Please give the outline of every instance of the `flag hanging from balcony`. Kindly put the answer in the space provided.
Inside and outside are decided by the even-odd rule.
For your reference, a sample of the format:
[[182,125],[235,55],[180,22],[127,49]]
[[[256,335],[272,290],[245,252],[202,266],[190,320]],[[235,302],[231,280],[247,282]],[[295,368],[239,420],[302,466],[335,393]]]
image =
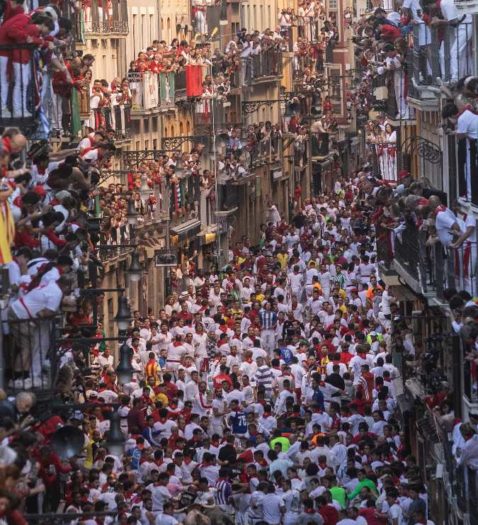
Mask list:
[[9,264],[12,260],[11,247],[15,234],[15,226],[9,203],[6,201],[4,202],[0,202],[0,264]]
[[160,73],[160,94],[161,104],[170,104],[174,103],[175,87],[175,73]]
[[203,91],[202,66],[200,65],[188,65],[185,67],[186,73],[186,93],[187,97],[198,97],[202,95]]

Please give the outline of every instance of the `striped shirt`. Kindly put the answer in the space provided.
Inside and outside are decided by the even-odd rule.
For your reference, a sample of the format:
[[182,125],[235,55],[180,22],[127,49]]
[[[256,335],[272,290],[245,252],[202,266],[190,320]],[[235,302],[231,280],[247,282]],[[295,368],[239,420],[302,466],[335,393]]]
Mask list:
[[229,499],[232,494],[232,486],[230,481],[219,477],[215,485],[216,492],[215,493],[215,503],[220,506],[227,506]]
[[275,328],[277,321],[277,315],[276,313],[272,311],[268,311],[263,309],[259,313],[259,318],[262,330],[271,330]]
[[266,365],[263,365],[259,367],[258,366],[255,376],[257,386],[263,386],[267,390],[271,390],[274,377],[273,373],[270,367]]

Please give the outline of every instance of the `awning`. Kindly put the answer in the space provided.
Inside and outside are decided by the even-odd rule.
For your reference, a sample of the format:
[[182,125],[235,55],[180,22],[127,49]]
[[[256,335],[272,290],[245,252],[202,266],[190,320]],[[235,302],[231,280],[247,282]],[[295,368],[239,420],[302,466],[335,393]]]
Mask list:
[[189,239],[196,236],[199,232],[201,227],[201,222],[197,219],[192,219],[181,224],[177,226],[171,228],[171,236],[177,236],[179,242]]

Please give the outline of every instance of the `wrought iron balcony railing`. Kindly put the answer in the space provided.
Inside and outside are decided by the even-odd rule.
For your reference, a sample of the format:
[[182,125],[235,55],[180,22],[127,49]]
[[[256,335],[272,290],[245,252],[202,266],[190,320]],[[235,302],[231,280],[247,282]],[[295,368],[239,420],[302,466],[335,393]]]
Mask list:
[[442,82],[455,81],[473,73],[474,68],[473,49],[473,24],[465,21],[456,26],[448,25],[437,28],[429,27],[424,22],[413,27],[413,46],[411,59],[407,60],[408,75],[411,79],[409,95],[415,98],[422,98],[430,95],[430,91],[425,90],[427,86],[439,87]]
[[416,291],[423,294],[441,297],[445,288],[454,288],[460,290],[466,290],[473,295],[476,295],[478,282],[475,273],[475,269],[478,258],[477,242],[466,241],[460,248],[445,247],[438,241],[433,243],[427,242],[427,231],[418,229],[416,224],[409,222],[403,231],[394,233],[394,267],[405,279],[409,278],[414,285]]
[[176,73],[158,73],[146,72],[142,73],[136,72],[130,72],[128,76],[131,91],[133,96],[132,109],[133,113],[140,113],[146,111],[162,110],[165,111],[175,109],[175,103],[180,99],[185,98],[185,71]]
[[[28,136],[36,127],[36,120],[43,101],[36,89],[36,76],[38,72],[35,57],[37,46],[25,43],[26,44],[0,44],[0,127],[17,126]],[[8,70],[8,64],[12,64],[11,71]]]
[[282,52],[274,49],[270,49],[248,57],[242,60],[241,69],[242,81],[241,85],[245,84],[250,85],[259,82],[274,80],[282,74]]
[[115,0],[110,4],[106,3],[102,3],[98,0],[92,0],[91,7],[87,7],[81,11],[81,16],[80,20],[81,28],[81,33],[87,36],[91,36],[97,34],[107,35],[108,34],[119,36],[127,36],[128,32],[128,17],[127,4],[126,0]]

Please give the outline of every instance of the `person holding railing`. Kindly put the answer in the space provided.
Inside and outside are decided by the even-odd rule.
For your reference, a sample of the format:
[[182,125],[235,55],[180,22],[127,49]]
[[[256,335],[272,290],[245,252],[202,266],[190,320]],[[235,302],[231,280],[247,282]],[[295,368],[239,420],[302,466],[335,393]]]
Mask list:
[[51,326],[50,322],[42,323],[53,317],[59,312],[63,296],[70,293],[71,281],[66,277],[60,277],[58,281],[52,280],[46,284],[35,286],[30,285],[29,290],[25,295],[12,302],[8,311],[8,318],[11,332],[14,338],[14,348],[10,356],[14,376],[12,382],[12,387],[30,389],[33,385],[38,386],[43,385],[42,369],[50,357],[49,353],[51,346]]
[[460,426],[460,431],[465,441],[462,449],[457,461],[458,466],[462,466],[478,472],[478,435],[476,431],[469,422]]
[[53,48],[53,42],[46,39],[54,27],[53,19],[46,14],[36,13],[31,17],[24,13],[20,13],[12,17],[0,26],[0,45],[11,45],[12,49],[7,53],[13,64],[14,82],[12,103],[13,107],[13,117],[20,118],[32,117],[33,101],[27,100],[27,95],[32,77],[33,65],[32,61],[33,57],[33,50],[24,45],[31,44]]
[[[440,47],[440,60],[441,74],[443,79],[455,82],[460,78],[466,75],[470,69],[472,59],[469,48],[472,37],[472,16],[468,14],[460,15],[456,6],[453,0],[442,0],[436,3],[442,17],[434,16],[431,21],[431,26],[438,29],[445,28],[445,37],[442,41]],[[450,64],[449,79],[446,73],[445,53],[449,56]],[[426,0],[426,5],[435,4],[435,0]],[[449,46],[448,50],[445,49],[446,43],[446,38],[448,38]]]
[[473,202],[478,198],[478,184],[476,174],[478,167],[477,157],[478,153],[478,115],[472,111],[472,107],[466,104],[462,98],[457,98],[455,103],[449,103],[442,109],[442,116],[445,122],[453,127],[455,131],[448,131],[448,134],[455,133],[458,140],[466,140],[466,156],[461,166],[462,174],[464,171],[464,178],[466,182],[466,199]]

